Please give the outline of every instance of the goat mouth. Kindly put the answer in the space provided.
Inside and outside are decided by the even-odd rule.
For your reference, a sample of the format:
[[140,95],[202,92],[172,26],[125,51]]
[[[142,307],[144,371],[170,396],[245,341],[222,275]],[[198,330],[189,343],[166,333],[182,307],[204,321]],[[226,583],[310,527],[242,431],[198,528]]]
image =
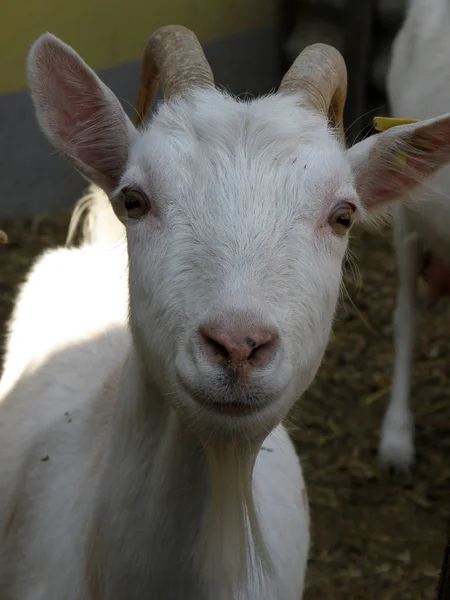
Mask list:
[[241,402],[209,402],[202,405],[210,411],[223,415],[234,416],[243,416],[252,414],[260,411],[263,406],[248,404]]
[[255,415],[261,412],[270,404],[273,399],[268,397],[263,397],[259,394],[253,393],[247,393],[243,390],[230,390],[229,385],[224,385],[222,389],[215,388],[214,391],[207,390],[202,390],[188,384],[180,378],[178,380],[180,386],[196,405],[208,412],[218,415],[236,418]]

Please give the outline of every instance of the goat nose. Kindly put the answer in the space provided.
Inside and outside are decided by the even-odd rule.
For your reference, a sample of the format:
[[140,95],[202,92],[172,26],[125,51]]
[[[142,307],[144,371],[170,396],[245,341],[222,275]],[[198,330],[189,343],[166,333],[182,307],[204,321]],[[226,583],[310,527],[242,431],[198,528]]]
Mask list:
[[262,367],[268,364],[272,358],[279,344],[279,336],[276,330],[270,327],[258,325],[243,327],[239,325],[226,325],[213,323],[200,327],[199,331],[202,344],[211,361],[221,364],[228,364],[238,372],[244,374],[253,368]]

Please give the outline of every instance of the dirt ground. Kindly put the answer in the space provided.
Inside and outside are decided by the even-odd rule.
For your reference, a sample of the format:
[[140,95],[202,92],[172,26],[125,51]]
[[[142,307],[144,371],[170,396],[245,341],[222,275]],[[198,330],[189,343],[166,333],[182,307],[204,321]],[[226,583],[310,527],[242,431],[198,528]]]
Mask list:
[[[351,600],[432,599],[446,539],[446,526],[449,514],[450,466],[444,461],[450,450],[450,405],[446,396],[450,376],[450,302],[442,302],[431,312],[423,314],[414,372],[413,399],[417,421],[418,466],[410,482],[391,480],[379,471],[376,454],[379,427],[388,396],[393,358],[391,318],[394,303],[396,273],[389,228],[382,233],[356,232],[351,245],[359,273],[348,271],[347,284],[348,296],[343,297],[338,311],[333,335],[319,374],[313,386],[291,414],[292,432],[301,457],[308,487],[313,523],[313,540],[305,600]],[[59,217],[1,223],[12,241],[8,246],[0,246],[0,325],[2,329],[11,309],[16,287],[38,252],[64,241],[69,215]]]

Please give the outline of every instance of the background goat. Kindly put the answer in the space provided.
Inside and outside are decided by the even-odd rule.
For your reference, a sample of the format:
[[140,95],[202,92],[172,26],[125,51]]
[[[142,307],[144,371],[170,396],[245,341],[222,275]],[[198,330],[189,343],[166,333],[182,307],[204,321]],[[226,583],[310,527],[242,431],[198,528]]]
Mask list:
[[[328,340],[340,288],[342,263],[352,223],[394,201],[450,160],[450,116],[390,130],[345,150],[342,119],[346,88],[346,68],[338,51],[318,44],[303,51],[285,77],[277,94],[250,102],[238,101],[215,88],[212,74],[195,36],[184,28],[170,27],[157,31],[149,41],[142,69],[138,107],[139,128],[132,125],[115,96],[73,50],[48,33],[31,48],[28,64],[29,81],[40,126],[53,145],[108,196],[115,213],[126,229],[126,244],[116,243],[123,229],[92,244],[49,252],[34,267],[21,291],[10,326],[4,374],[0,387],[0,594],[3,600],[108,598],[116,600],[154,598],[222,600],[232,597],[297,600],[302,592],[309,541],[307,504],[300,464],[281,421],[315,376]],[[143,121],[156,90],[159,70],[167,99],[150,122]],[[419,161],[414,149],[427,141],[429,151]],[[108,210],[90,229],[107,227]],[[406,164],[397,161],[399,152],[408,155]]]
[[[418,316],[417,287],[419,272],[423,273],[428,285],[427,304],[431,307],[441,294],[448,294],[450,287],[450,209],[448,202],[448,193],[450,189],[450,168],[438,172],[426,186],[416,191],[413,197],[415,201],[397,207],[394,214],[394,239],[398,268],[398,287],[394,326],[395,350],[395,363],[391,396],[382,427],[380,445],[380,456],[383,463],[399,471],[408,471],[414,463],[415,456],[413,435],[414,429],[409,397],[410,393],[412,358]],[[392,113],[398,117],[416,119],[427,119],[440,114],[450,106],[450,3],[446,0],[410,0],[405,21],[394,42],[388,78],[388,92]],[[443,138],[436,140],[436,144],[446,146]],[[426,161],[426,149],[422,160]],[[420,200],[426,200],[426,206]]]

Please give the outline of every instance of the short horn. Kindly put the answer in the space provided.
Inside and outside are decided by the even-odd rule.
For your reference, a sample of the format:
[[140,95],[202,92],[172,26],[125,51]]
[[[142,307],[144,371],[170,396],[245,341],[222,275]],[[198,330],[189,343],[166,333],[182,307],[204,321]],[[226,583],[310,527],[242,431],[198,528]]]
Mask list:
[[308,106],[320,113],[327,115],[330,125],[336,129],[342,138],[344,137],[343,115],[347,91],[347,71],[344,59],[338,50],[331,46],[324,44],[318,43],[309,46],[302,51],[284,77],[279,88],[279,92],[297,94],[305,99]]
[[6,233],[2,230],[0,230],[0,243],[6,244],[7,242],[8,244],[8,237]]
[[189,90],[214,87],[214,79],[212,71],[201,46],[197,38],[193,32],[184,27],[172,25],[160,28],[150,37],[145,50],[141,68],[139,92],[135,108],[135,124],[140,125],[144,120],[146,115],[152,104],[157,91],[160,79],[165,98],[179,96]]

